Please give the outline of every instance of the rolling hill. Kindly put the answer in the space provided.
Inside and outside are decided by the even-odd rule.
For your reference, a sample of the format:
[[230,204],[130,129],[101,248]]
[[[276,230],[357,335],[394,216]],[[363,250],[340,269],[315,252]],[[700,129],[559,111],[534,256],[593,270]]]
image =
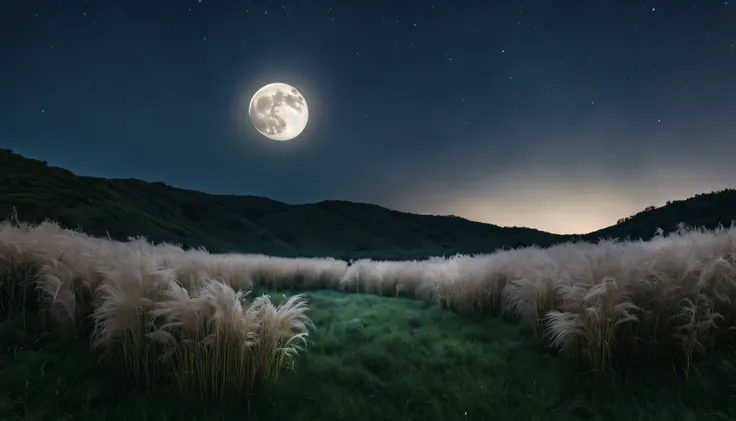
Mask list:
[[0,149],[0,216],[9,215],[15,208],[21,220],[40,222],[45,219],[53,219],[68,227],[78,227],[88,234],[123,239],[132,236],[144,235],[153,241],[177,242],[190,247],[200,245],[217,252],[235,251],[286,256],[333,256],[343,258],[411,259],[443,254],[491,252],[499,248],[532,245],[548,246],[560,242],[580,239],[594,241],[601,237],[614,238],[650,238],[659,226],[666,232],[674,231],[679,223],[713,228],[720,223],[727,225],[736,217],[736,191],[730,190],[700,195],[656,209],[651,207],[610,227],[580,236],[559,235],[528,228],[499,226],[469,221],[460,217],[419,215],[391,210],[376,205],[339,201],[327,201],[309,204],[292,205],[257,196],[215,195],[132,179],[109,179],[81,176],[38,160],[25,158],[8,150]]

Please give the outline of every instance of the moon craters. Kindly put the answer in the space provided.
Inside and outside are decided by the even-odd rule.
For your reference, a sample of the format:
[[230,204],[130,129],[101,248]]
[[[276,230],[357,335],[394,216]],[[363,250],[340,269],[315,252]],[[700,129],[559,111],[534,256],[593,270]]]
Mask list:
[[281,106],[286,105],[300,112],[302,111],[304,104],[304,99],[295,88],[289,93],[279,90],[272,94],[257,99],[251,107],[250,113],[254,118],[254,124],[258,130],[271,135],[282,133],[286,129],[287,124],[284,118],[279,115],[278,110]]

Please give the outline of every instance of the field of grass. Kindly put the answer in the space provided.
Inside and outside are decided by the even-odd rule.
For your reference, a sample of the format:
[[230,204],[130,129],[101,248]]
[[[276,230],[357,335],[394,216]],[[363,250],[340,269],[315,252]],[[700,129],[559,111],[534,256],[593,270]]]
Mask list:
[[483,255],[400,262],[357,261],[351,265],[336,259],[289,259],[258,255],[216,254],[134,239],[124,243],[67,230],[49,222],[35,226],[7,220],[0,227],[0,339],[0,419],[128,419],[403,420],[675,420],[732,419],[736,414],[736,355],[734,351],[736,280],[736,227],[711,231],[686,230],[647,242],[558,245],[547,250],[534,248]]
[[[0,420],[292,420],[296,421],[349,420],[641,420],[729,420],[734,413],[729,414],[728,392],[718,383],[725,373],[709,363],[700,364],[701,377],[687,381],[677,374],[647,370],[623,380],[616,377],[598,381],[576,371],[573,363],[544,350],[539,342],[516,326],[496,317],[477,322],[415,300],[328,291],[306,292],[315,327],[311,329],[309,350],[298,357],[295,370],[284,372],[280,381],[256,396],[219,402],[201,402],[164,387],[142,388],[105,364],[97,362],[99,355],[90,351],[84,338],[59,338],[45,333],[37,318],[25,320],[17,317],[0,324]],[[274,292],[274,302],[282,295]]]

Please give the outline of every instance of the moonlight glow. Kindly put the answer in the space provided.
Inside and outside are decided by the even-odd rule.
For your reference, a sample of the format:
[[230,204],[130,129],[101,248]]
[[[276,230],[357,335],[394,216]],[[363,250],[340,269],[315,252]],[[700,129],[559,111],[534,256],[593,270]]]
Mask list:
[[279,141],[286,141],[296,138],[305,128],[308,121],[308,107],[305,99],[297,89],[285,83],[271,83],[258,90],[253,96],[249,105],[249,115],[254,128],[269,139]]

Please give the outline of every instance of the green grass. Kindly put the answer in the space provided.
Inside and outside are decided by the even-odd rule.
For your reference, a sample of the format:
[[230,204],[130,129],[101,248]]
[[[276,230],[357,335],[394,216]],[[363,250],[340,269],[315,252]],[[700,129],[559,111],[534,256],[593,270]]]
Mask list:
[[[0,420],[289,420],[297,421],[338,420],[616,420],[727,420],[736,416],[736,405],[715,360],[700,364],[688,383],[681,375],[660,374],[658,369],[644,369],[628,374],[625,381],[616,376],[596,381],[578,371],[574,364],[547,351],[526,332],[498,318],[479,321],[468,320],[450,312],[412,300],[324,291],[307,293],[315,327],[311,333],[309,350],[298,358],[295,371],[286,371],[278,383],[254,397],[240,401],[206,405],[171,391],[155,388],[144,390],[134,387],[123,374],[113,372],[89,352],[85,339],[60,339],[29,322],[14,318],[0,324]],[[272,298],[278,304],[282,293],[274,293]]]

